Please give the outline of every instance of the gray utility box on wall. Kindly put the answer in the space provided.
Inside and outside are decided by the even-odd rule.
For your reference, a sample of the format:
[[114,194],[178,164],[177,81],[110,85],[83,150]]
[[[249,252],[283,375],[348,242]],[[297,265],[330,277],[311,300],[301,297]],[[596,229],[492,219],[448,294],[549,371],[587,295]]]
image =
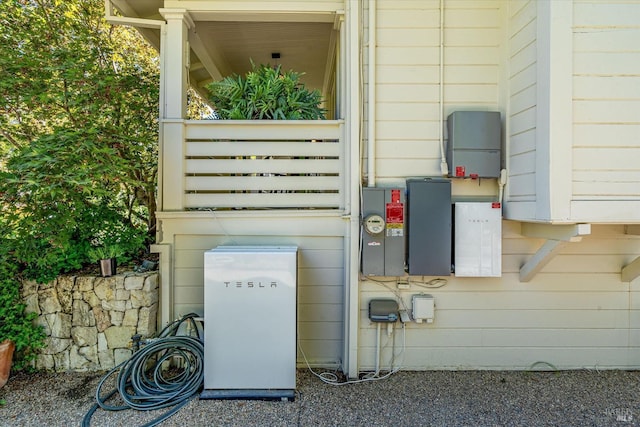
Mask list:
[[407,180],[407,231],[408,271],[410,275],[450,276],[451,272],[452,209],[451,198],[451,181],[446,179],[421,178]]
[[362,274],[370,276],[401,276],[405,274],[404,266],[405,258],[405,190],[398,188],[363,188],[363,199],[362,214],[363,222],[362,245]]
[[449,115],[447,119],[448,140],[447,149],[447,162],[449,166],[449,176],[461,178],[496,178],[500,176],[501,162],[501,121],[499,112],[467,111],[457,111]]

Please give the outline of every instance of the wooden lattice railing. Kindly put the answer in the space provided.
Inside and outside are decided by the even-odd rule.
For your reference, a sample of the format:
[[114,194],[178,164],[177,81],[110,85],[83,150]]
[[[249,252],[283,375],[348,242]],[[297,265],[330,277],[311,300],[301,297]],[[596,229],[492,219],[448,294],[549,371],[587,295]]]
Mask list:
[[344,208],[344,148],[343,127],[341,121],[221,121],[186,121],[185,138],[185,161],[184,208],[189,209],[339,209]]

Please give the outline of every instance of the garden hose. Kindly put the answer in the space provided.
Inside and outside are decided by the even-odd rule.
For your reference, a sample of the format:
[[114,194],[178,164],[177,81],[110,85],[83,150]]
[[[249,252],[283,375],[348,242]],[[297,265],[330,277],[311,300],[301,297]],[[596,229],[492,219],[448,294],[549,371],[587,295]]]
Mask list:
[[[96,402],[83,418],[82,427],[89,426],[93,415],[98,408],[110,411],[118,411],[128,409],[146,411],[174,407],[160,416],[142,427],[156,426],[180,410],[200,389],[203,383],[203,368],[204,348],[201,336],[176,335],[184,322],[191,323],[195,331],[199,331],[195,323],[196,314],[189,314],[166,326],[156,338],[150,341],[134,353],[131,358],[115,367],[104,376],[99,383],[95,393]],[[117,372],[116,389],[101,397],[102,389],[106,381]],[[111,405],[106,402],[118,392],[124,403],[123,405]],[[177,369],[169,369],[170,362],[180,360],[181,367]]]

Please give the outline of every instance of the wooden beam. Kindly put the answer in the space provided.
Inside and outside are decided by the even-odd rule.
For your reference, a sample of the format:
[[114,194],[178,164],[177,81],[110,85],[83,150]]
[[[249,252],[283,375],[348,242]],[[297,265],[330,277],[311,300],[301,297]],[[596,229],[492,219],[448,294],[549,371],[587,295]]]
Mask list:
[[527,237],[540,238],[563,241],[572,241],[570,242],[580,241],[582,236],[591,234],[591,224],[560,224],[560,225],[536,223],[523,223],[521,227],[521,234]]
[[624,282],[630,282],[640,276],[640,257],[637,257],[634,261],[622,268],[621,275],[621,280]]
[[543,268],[550,262],[556,254],[567,242],[558,240],[547,240],[540,248],[520,269],[520,282],[528,282]]
[[624,232],[629,235],[640,235],[640,224],[634,224],[630,225],[625,225]]
[[213,41],[203,42],[195,28],[191,28],[189,34],[189,42],[191,48],[197,56],[200,63],[207,71],[213,80],[220,80],[231,73],[231,68],[219,49]]
[[548,239],[540,248],[520,269],[520,282],[528,282],[546,265],[567,242],[581,242],[582,236],[591,234],[591,224],[563,224],[559,225],[535,223],[523,223],[521,227],[521,234],[527,237]]

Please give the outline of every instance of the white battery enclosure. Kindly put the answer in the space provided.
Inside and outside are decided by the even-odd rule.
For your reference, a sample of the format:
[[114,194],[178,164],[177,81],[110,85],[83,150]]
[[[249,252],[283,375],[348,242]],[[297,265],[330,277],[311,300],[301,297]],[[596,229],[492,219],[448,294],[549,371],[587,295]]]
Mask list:
[[500,204],[488,202],[460,202],[455,204],[455,222],[454,257],[455,277],[501,277],[501,246],[502,240],[501,233],[502,217]]
[[219,246],[204,253],[204,389],[237,389],[249,390],[272,389],[296,389],[297,265],[297,247],[253,246]]
[[433,296],[428,294],[417,294],[412,296],[412,316],[414,320],[418,323],[426,322],[427,323],[432,323],[434,318],[435,304]]

